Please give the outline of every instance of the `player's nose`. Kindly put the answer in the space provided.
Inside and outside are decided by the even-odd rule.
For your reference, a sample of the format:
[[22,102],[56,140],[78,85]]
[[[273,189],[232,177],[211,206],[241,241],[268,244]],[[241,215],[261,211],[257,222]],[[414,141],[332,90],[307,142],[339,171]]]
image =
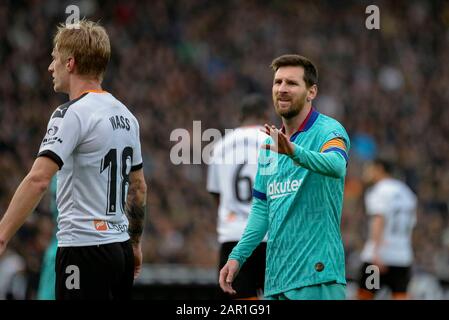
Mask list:
[[283,80],[279,87],[279,89],[278,89],[280,93],[283,93],[288,92],[288,87],[284,81]]

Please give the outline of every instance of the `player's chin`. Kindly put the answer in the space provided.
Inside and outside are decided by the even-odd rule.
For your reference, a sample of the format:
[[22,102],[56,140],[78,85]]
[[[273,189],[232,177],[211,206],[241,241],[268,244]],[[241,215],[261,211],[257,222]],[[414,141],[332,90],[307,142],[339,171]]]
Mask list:
[[53,88],[54,92],[58,93],[62,92],[61,87],[56,83],[54,83]]
[[290,108],[278,108],[276,111],[279,116],[284,118],[289,119],[293,117],[297,114],[295,111]]

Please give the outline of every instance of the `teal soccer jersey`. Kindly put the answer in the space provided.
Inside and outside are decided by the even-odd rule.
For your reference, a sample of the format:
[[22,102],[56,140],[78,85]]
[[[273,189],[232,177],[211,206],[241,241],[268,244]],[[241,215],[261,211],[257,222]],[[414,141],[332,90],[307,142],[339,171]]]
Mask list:
[[[252,231],[256,225],[261,234],[264,228],[268,231],[266,276],[265,281],[265,296],[273,295],[302,287],[331,282],[346,284],[344,253],[340,230],[340,224],[343,200],[344,182],[350,144],[349,138],[344,128],[339,122],[312,109],[299,129],[290,139],[295,145],[294,156],[283,155],[269,150],[262,150],[259,157],[258,169],[253,192],[255,199],[250,217],[254,219],[248,223],[247,238],[243,239],[230,255],[230,259],[236,259],[242,264],[261,236]],[[267,143],[272,143],[270,137]]]

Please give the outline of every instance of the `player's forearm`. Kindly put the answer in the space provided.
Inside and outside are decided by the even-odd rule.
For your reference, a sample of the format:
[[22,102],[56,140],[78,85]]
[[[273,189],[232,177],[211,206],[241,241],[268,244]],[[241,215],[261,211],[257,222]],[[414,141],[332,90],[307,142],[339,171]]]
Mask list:
[[292,156],[291,154],[291,158],[305,168],[317,173],[324,175],[329,176],[336,178],[340,178],[345,176],[346,172],[346,161],[342,155],[336,152],[331,152],[323,153],[307,150],[297,144],[293,144],[294,146],[294,151]]
[[127,215],[129,222],[128,233],[130,236],[132,244],[139,244],[140,242],[143,231],[144,220],[146,215],[146,205],[147,189],[146,185],[144,181],[138,181],[131,184],[130,188],[128,192],[127,207]]
[[234,259],[238,261],[240,266],[240,268],[247,258],[251,255],[253,251],[257,246],[263,239],[267,232],[268,228],[268,220],[267,205],[266,201],[254,198],[249,217],[248,222],[243,235],[241,239],[231,253],[228,259]]
[[28,174],[21,183],[17,189],[3,218],[0,223],[0,241],[8,242],[11,238],[23,224],[29,215],[33,212],[45,193],[51,180],[37,177],[32,174]]

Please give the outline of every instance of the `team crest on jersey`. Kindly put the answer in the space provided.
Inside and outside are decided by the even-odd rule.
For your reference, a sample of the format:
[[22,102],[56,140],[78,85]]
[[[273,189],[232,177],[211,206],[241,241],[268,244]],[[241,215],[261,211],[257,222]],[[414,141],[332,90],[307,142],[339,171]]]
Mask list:
[[102,220],[94,220],[94,225],[96,230],[99,231],[104,231],[108,230],[108,227],[106,221]]

